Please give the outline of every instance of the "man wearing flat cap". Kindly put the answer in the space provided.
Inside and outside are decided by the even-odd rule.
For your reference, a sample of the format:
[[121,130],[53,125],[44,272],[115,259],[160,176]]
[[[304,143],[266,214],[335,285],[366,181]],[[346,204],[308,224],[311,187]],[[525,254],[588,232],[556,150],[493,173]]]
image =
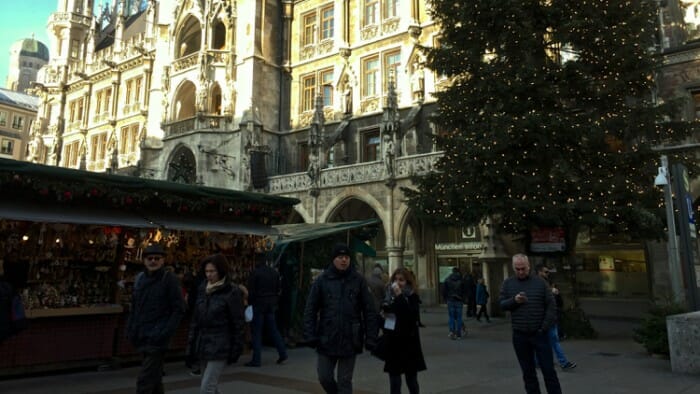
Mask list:
[[313,284],[306,305],[304,315],[304,339],[311,346],[316,348],[318,354],[317,371],[319,381],[326,393],[352,393],[352,379],[355,363],[356,355],[362,352],[363,346],[370,351],[375,348],[378,332],[378,319],[374,300],[364,276],[355,271],[351,263],[351,252],[347,245],[340,243],[335,245],[331,256],[332,262]]
[[165,250],[160,244],[153,244],[146,247],[142,253],[144,269],[135,279],[129,320],[127,326],[127,336],[136,349],[143,354],[143,360],[142,367],[137,380],[137,394],[164,393],[162,380],[164,357],[171,339],[175,333],[186,309],[179,282],[176,276],[164,268],[165,258]]

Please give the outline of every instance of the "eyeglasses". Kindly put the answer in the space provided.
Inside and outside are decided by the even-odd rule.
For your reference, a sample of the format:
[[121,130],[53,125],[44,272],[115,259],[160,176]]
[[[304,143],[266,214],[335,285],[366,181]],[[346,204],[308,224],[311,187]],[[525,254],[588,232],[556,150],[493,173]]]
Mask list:
[[163,259],[163,256],[158,255],[155,255],[151,256],[147,256],[146,259],[150,261],[154,261]]

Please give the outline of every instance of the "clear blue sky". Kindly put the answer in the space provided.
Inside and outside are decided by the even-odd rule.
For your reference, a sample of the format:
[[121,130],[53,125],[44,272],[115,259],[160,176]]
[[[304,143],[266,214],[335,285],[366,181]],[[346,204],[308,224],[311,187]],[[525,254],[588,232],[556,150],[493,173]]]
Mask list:
[[29,38],[34,34],[35,38],[43,43],[50,49],[46,25],[50,14],[55,11],[58,3],[58,0],[2,0],[0,3],[0,87],[4,88],[7,74],[9,59],[9,51],[12,44],[17,41],[24,38]]

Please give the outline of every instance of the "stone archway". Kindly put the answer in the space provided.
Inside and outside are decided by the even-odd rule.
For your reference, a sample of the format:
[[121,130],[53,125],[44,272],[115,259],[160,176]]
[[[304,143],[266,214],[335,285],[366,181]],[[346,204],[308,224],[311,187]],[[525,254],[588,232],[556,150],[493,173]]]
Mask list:
[[201,38],[202,34],[200,21],[194,16],[190,15],[184,21],[179,29],[175,48],[176,54],[175,59],[180,58],[199,52],[201,45]]
[[196,96],[196,86],[191,81],[184,81],[177,89],[175,96],[174,107],[174,120],[178,121],[194,117],[196,113],[196,104],[195,100]]

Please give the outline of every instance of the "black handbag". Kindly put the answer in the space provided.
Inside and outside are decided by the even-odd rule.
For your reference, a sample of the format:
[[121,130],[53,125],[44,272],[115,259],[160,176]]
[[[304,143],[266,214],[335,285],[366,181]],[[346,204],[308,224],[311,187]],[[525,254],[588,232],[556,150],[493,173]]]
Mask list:
[[387,356],[387,351],[386,336],[382,335],[377,338],[377,339],[375,348],[370,352],[373,356],[383,361],[385,361]]

